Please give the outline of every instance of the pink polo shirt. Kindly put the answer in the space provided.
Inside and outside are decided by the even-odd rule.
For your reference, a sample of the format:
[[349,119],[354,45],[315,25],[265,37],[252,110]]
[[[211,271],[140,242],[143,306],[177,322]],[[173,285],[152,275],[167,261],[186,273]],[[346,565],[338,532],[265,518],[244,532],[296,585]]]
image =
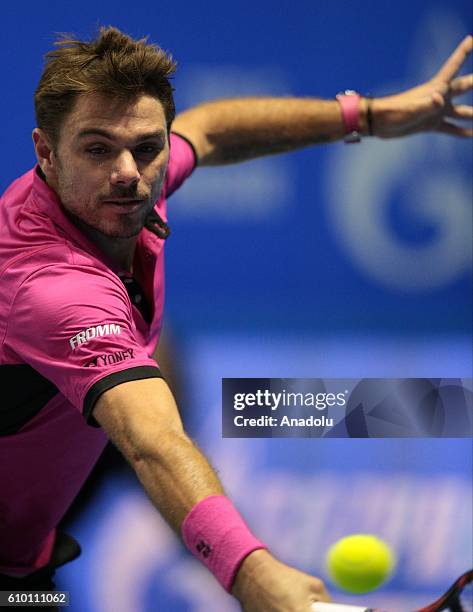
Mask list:
[[[162,376],[152,357],[160,335],[164,295],[164,240],[145,227],[137,243],[135,262],[141,273],[140,284],[129,275],[122,276],[102,252],[81,233],[65,214],[55,192],[41,179],[36,167],[12,183],[0,200],[0,378],[2,393],[0,408],[0,572],[23,575],[44,566],[49,560],[55,537],[55,528],[74,499],[106,444],[107,438],[91,416],[95,402],[104,391],[127,381]],[[166,198],[180,186],[193,170],[196,161],[191,146],[181,137],[171,134],[170,158],[161,196],[154,209],[166,221]]]

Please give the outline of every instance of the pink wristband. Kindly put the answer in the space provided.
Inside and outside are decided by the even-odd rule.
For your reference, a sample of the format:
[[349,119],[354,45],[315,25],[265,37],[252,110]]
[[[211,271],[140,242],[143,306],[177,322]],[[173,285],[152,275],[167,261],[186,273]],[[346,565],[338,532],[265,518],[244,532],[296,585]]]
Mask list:
[[227,497],[219,495],[215,495],[203,499],[193,507],[184,520],[181,529],[184,542],[189,549],[198,559],[204,563],[226,590],[230,592],[237,572],[245,557],[255,550],[268,548],[252,534],[239,514]]
[[347,90],[343,93],[337,94],[336,98],[340,104],[343,121],[345,128],[345,142],[360,142],[360,112],[359,105],[361,96],[356,92],[352,90]]

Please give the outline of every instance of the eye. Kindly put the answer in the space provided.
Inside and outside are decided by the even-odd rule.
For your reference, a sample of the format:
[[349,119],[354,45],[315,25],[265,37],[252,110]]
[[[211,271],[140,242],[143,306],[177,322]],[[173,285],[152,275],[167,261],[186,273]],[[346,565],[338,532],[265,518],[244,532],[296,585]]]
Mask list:
[[136,152],[139,154],[144,155],[151,155],[155,156],[159,151],[160,149],[157,145],[151,144],[142,144],[136,148]]
[[87,153],[88,153],[93,156],[99,156],[104,155],[107,151],[104,147],[100,147],[96,146],[97,147],[94,147],[87,149]]

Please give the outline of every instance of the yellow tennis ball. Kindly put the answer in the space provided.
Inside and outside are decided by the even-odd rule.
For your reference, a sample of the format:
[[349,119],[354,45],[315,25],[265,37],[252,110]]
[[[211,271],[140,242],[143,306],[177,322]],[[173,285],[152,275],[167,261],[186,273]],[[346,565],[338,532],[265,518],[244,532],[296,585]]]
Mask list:
[[366,593],[375,589],[382,585],[392,572],[395,565],[394,555],[390,547],[382,540],[372,535],[364,534],[354,534],[341,539],[331,546],[327,553],[326,562],[328,572],[335,585],[351,593],[358,594]]

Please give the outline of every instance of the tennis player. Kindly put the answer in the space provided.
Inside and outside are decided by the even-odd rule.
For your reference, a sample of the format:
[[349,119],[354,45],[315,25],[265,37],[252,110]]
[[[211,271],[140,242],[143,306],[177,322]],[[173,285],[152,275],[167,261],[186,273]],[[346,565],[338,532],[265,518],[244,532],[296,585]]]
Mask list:
[[176,116],[169,79],[176,68],[170,56],[144,40],[136,41],[112,27],[101,29],[98,37],[90,42],[63,38],[49,54],[35,94],[37,126],[32,133],[38,164],[11,184],[0,201],[0,368],[3,396],[0,412],[0,590],[53,590],[54,569],[78,556],[80,548],[73,538],[57,530],[57,525],[76,496],[109,439],[118,447],[131,465],[156,508],[183,539],[185,544],[248,611],[309,610],[310,603],[329,599],[322,581],[279,562],[250,530],[232,504],[208,461],[185,434],[174,399],[152,355],[159,339],[163,308],[164,280],[163,250],[169,233],[165,201],[198,166],[224,164],[343,138],[352,142],[371,134],[385,139],[428,130],[471,138],[473,129],[453,123],[450,119],[472,119],[472,107],[453,104],[453,98],[472,89],[473,76],[456,76],[473,46],[473,37],[466,37],[431,81],[397,95],[370,100],[350,90],[333,100],[248,98],[217,101],[198,106]]

